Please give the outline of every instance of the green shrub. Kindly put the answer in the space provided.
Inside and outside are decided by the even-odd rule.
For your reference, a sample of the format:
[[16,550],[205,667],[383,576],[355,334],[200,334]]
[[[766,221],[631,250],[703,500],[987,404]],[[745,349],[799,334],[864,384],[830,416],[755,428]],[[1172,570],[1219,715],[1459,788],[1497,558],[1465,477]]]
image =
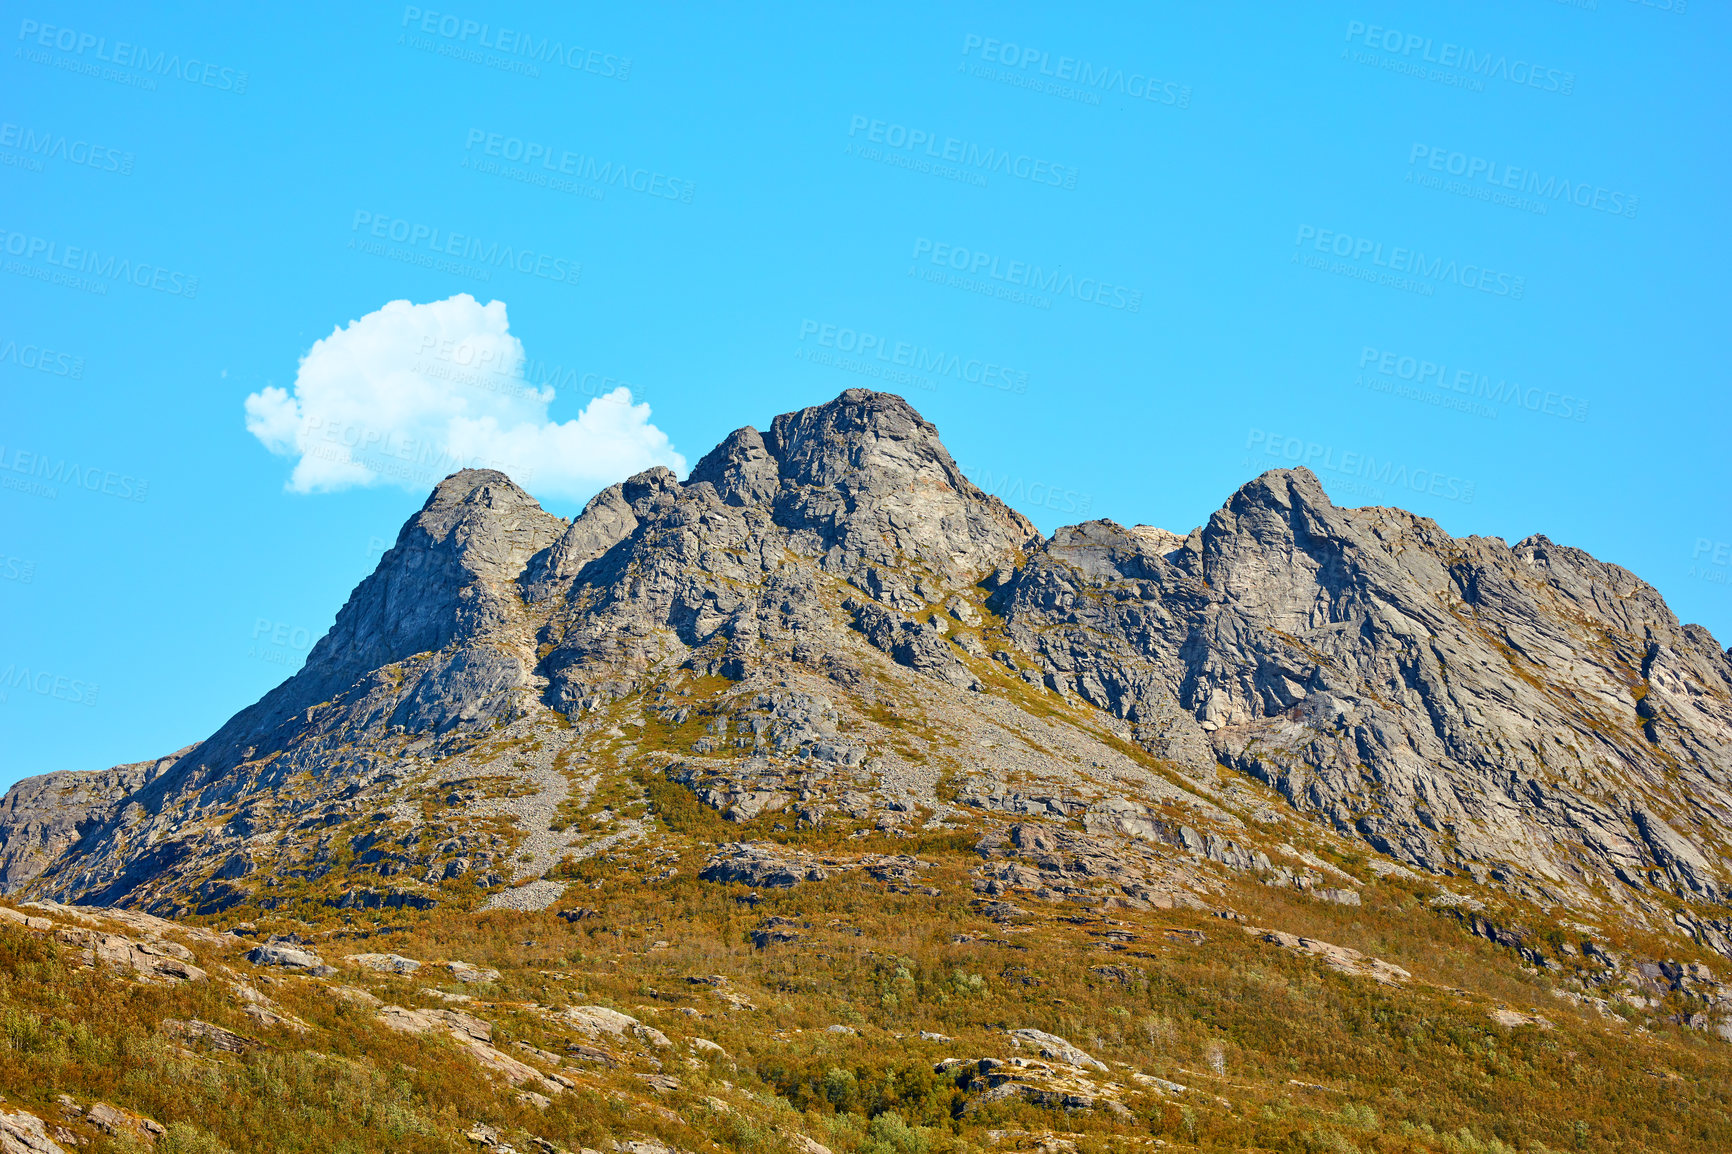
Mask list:
[[868,1126],[867,1140],[860,1148],[862,1154],[928,1154],[931,1147],[931,1134],[925,1127],[911,1127],[900,1114],[888,1111],[873,1118]]
[[845,1112],[852,1110],[858,1100],[858,1084],[855,1074],[850,1070],[838,1067],[832,1067],[824,1073],[820,1085],[820,1092],[836,1111]]

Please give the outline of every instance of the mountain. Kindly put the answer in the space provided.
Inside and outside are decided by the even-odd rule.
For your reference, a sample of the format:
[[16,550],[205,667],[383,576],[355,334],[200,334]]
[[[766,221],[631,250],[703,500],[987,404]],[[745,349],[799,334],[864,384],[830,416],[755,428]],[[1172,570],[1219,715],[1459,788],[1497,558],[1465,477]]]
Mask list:
[[[1027,519],[968,482],[929,423],[898,396],[851,389],[833,401],[732,432],[682,480],[659,467],[604,490],[572,521],[550,515],[503,473],[466,469],[441,481],[293,676],[200,743],[156,762],[20,781],[0,804],[0,889],[15,899],[136,911],[189,923],[279,918],[302,928],[370,918],[564,914],[577,927],[592,888],[635,903],[686,870],[701,892],[820,892],[844,876],[943,901],[922,870],[962,870],[977,918],[1030,918],[1018,901],[1113,916],[1290,920],[1257,940],[1363,980],[1414,990],[1414,967],[1317,938],[1305,919],[1346,917],[1335,932],[1399,941],[1408,916],[1491,950],[1565,1003],[1732,1041],[1732,995],[1705,963],[1732,957],[1732,656],[1632,573],[1546,539],[1453,538],[1432,521],[1394,508],[1337,508],[1307,469],[1274,470],[1243,485],[1206,524],[1183,534],[1097,519],[1042,537]],[[758,950],[817,934],[793,906],[751,931]]]
[[[681,481],[659,468],[607,489],[567,525],[498,472],[465,470],[439,484],[295,675],[166,769],[25,780],[4,801],[3,845],[34,821],[48,780],[77,786],[56,810],[65,828],[38,849],[46,868],[7,866],[3,884],[64,899],[169,909],[190,907],[213,866],[261,857],[260,840],[304,812],[357,813],[411,779],[418,757],[449,754],[492,728],[554,711],[582,733],[584,717],[679,670],[766,688],[771,747],[782,753],[810,740],[808,712],[829,713],[876,650],[936,682],[918,691],[966,712],[987,668],[1020,678],[1036,691],[1083,702],[1176,775],[1187,801],[1232,816],[1217,765],[1276,790],[1281,810],[1358,839],[1390,859],[1440,877],[1466,875],[1546,903],[1684,918],[1702,941],[1732,957],[1723,902],[1732,814],[1732,660],[1701,627],[1681,625],[1655,590],[1626,571],[1545,539],[1458,538],[1401,509],[1337,509],[1308,470],[1273,470],[1242,487],[1206,525],[1185,535],[1094,520],[1042,539],[1027,520],[968,483],[926,421],[898,397],[852,389],[833,402],[734,432]],[[854,782],[879,812],[917,769],[903,764],[899,776]],[[745,773],[786,773],[775,756]],[[943,808],[917,786],[900,798]]]

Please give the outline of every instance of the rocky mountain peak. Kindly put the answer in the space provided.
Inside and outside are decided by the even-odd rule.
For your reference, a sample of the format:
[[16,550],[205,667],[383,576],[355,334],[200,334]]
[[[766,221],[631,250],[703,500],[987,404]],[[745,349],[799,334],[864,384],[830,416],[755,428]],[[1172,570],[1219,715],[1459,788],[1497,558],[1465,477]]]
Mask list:
[[1302,467],[1270,470],[1249,481],[1235,491],[1222,508],[1213,514],[1204,529],[1205,542],[1226,539],[1248,534],[1263,542],[1297,542],[1320,534],[1328,537],[1339,524],[1336,509],[1313,472]]
[[450,565],[477,578],[497,581],[514,579],[530,557],[564,529],[563,520],[545,512],[536,500],[502,472],[488,469],[464,469],[447,477],[436,486],[419,512],[403,525],[393,551],[381,559],[381,570],[389,567],[421,569]]
[[778,503],[778,520],[819,533],[824,546],[873,564],[902,564],[911,560],[956,579],[988,569],[1005,556],[1039,537],[1031,522],[969,482],[944,447],[936,428],[898,396],[852,388],[830,403],[777,417],[765,445],[778,460],[785,493]]
[[781,485],[781,461],[772,455],[761,433],[750,425],[734,431],[698,462],[689,475],[688,484],[709,483],[726,503],[738,506],[764,504],[774,499]]
[[[498,703],[504,686],[519,684],[527,675],[519,663],[490,643],[513,615],[514,583],[532,557],[553,545],[567,526],[503,473],[494,470],[466,469],[444,478],[404,526],[373,572],[358,584],[326,633],[312,648],[302,669],[250,707],[237,714],[170,778],[220,779],[247,761],[290,746],[307,731],[315,706],[338,699],[380,671],[419,656],[451,651],[431,664],[445,675],[481,667],[489,671],[463,691],[472,699],[459,704],[442,695],[417,695],[399,715],[438,728],[467,713],[474,717],[477,700]],[[173,786],[167,778],[155,784],[154,796]]]
[[899,566],[911,561],[959,578],[994,563],[1038,535],[1030,522],[969,482],[946,450],[935,427],[898,395],[851,388],[831,402],[775,417],[767,434],[749,426],[735,431],[693,468],[687,486],[709,486],[728,505],[769,509],[776,523],[794,534],[802,550],[826,556],[825,565],[850,573],[860,565]]
[[465,468],[452,473],[435,485],[423,507],[423,513],[436,508],[446,508],[476,501],[489,504],[499,500],[508,503],[516,501],[535,501],[505,473],[499,470],[479,468]]
[[310,652],[306,668],[338,681],[415,654],[442,648],[457,634],[481,632],[497,622],[510,586],[534,555],[553,544],[566,528],[563,520],[549,513],[504,474],[493,470],[463,470],[442,480],[419,511],[406,524],[373,573],[358,586],[328,632]]
[[1246,482],[1225,502],[1225,509],[1240,514],[1259,506],[1291,510],[1312,507],[1334,508],[1333,504],[1316,475],[1307,466],[1271,469]]
[[960,474],[941,441],[937,430],[900,396],[851,388],[829,403],[776,417],[766,443],[779,462],[783,478],[793,485],[836,488],[863,496],[915,483],[918,479],[959,489]]

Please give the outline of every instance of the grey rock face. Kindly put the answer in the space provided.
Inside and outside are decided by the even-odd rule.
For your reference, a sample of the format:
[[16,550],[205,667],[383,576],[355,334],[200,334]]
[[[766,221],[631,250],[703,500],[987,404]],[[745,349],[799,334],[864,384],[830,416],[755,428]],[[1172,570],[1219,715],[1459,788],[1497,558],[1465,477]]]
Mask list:
[[262,1047],[258,1041],[198,1019],[180,1020],[170,1018],[163,1021],[162,1026],[165,1031],[207,1048],[235,1054],[244,1054]]
[[48,1136],[47,1126],[42,1119],[32,1114],[20,1111],[0,1110],[0,1147],[8,1151],[17,1151],[21,1154],[67,1154],[66,1148]]
[[239,714],[200,750],[206,766],[221,770],[225,757],[241,760],[264,753],[313,724],[319,705],[354,689],[358,683],[392,681],[394,705],[388,723],[418,732],[489,719],[509,711],[510,690],[528,685],[533,656],[514,653],[496,643],[515,623],[515,581],[531,557],[554,543],[565,526],[500,472],[467,469],[444,480],[336,616],[332,629],[313,647],[302,670],[250,709]]
[[[566,532],[560,546],[585,566],[541,638],[553,647],[541,666],[551,682],[550,703],[565,710],[588,708],[621,692],[620,673],[633,677],[659,661],[701,648],[708,667],[736,679],[772,652],[805,642],[810,652],[832,653],[837,623],[821,603],[827,577],[841,578],[880,601],[909,607],[938,602],[941,583],[972,583],[1037,536],[1028,521],[971,485],[950,458],[933,427],[898,397],[851,389],[829,404],[776,418],[767,436],[749,428],[736,431],[699,463],[683,486],[664,470],[644,474],[597,498]],[[546,596],[547,579],[537,572],[530,581],[529,596]],[[935,661],[949,678],[958,668]],[[912,577],[916,566],[931,576]]]
[[850,389],[833,402],[776,418],[766,445],[779,460],[782,486],[777,498],[777,520],[812,545],[877,564],[905,566],[910,559],[951,577],[967,578],[1000,562],[1006,554],[1036,536],[1026,520],[968,482],[942,445],[936,430],[898,396]]
[[[302,670],[198,746],[159,764],[21,782],[0,806],[0,886],[105,905],[222,908],[270,883],[272,838],[370,815],[415,759],[458,755],[514,719],[561,716],[576,744],[598,739],[597,711],[650,690],[660,722],[683,724],[692,704],[660,690],[674,671],[745,685],[669,776],[736,821],[786,812],[790,825],[838,814],[907,823],[924,770],[867,749],[841,723],[909,692],[903,666],[934,695],[1019,711],[1033,695],[1060,694],[1160,759],[1171,776],[1084,797],[1038,783],[962,774],[958,803],[1003,815],[1081,817],[1090,833],[1299,884],[1323,880],[1276,864],[1214,804],[1217,764],[1261,780],[1303,814],[1418,870],[1468,874],[1542,900],[1589,906],[1609,891],[1659,914],[1655,887],[1667,892],[1663,917],[1732,952],[1726,831],[1732,827],[1732,660],[1702,628],[1680,624],[1655,591],[1630,573],[1545,539],[1453,538],[1432,522],[1394,508],[1337,509],[1307,470],[1275,470],[1243,486],[1207,524],[1185,535],[1094,520],[1040,539],[1028,521],[967,482],[929,424],[899,397],[852,389],[830,402],[731,433],[685,480],[655,468],[602,491],[570,524],[547,513],[499,472],[467,470],[442,481],[343,609]],[[495,877],[475,848],[452,838],[445,858],[411,862],[411,835],[373,865],[426,883],[401,890],[403,903],[422,902],[443,876]],[[759,885],[795,867],[743,855],[717,871]],[[1009,861],[981,880],[988,895],[1029,888]],[[353,906],[390,901],[352,888]]]
[[871,603],[863,603],[850,599],[842,607],[852,613],[854,625],[872,645],[914,670],[965,687],[978,685],[978,679],[971,674],[939,630]]
[[46,867],[90,833],[110,821],[133,793],[148,784],[192,749],[188,747],[166,757],[118,766],[105,771],[56,773],[21,780],[0,799],[0,893],[13,893],[35,879]]
[[1512,547],[1492,538],[1452,538],[1432,522],[1393,508],[1336,509],[1307,470],[1271,471],[1242,488],[1201,532],[1184,539],[1097,522],[1059,531],[998,595],[1013,641],[1037,656],[1050,683],[1136,724],[1145,743],[1180,762],[1214,759],[1267,781],[1295,806],[1401,860],[1435,872],[1480,865],[1516,889],[1577,902],[1621,875],[1657,867],[1677,893],[1718,902],[1727,865],[1714,850],[1732,816],[1732,663],[1698,627],[1682,627],[1653,589],[1625,571],[1535,536]]

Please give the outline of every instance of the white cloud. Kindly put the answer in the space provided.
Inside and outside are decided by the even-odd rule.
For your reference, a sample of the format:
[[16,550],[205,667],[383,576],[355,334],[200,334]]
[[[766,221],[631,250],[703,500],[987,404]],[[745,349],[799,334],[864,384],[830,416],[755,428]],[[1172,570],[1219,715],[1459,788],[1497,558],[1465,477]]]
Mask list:
[[396,300],[317,341],[302,359],[292,391],[270,386],[245,398],[246,428],[273,453],[297,459],[287,487],[296,492],[334,491],[354,485],[393,484],[421,492],[460,467],[496,468],[539,496],[582,500],[608,484],[658,464],[684,474],[686,462],[651,420],[649,404],[635,404],[627,387],[593,398],[578,417],[558,424],[547,416],[555,388],[533,386],[522,377],[526,359],[521,342],[510,334],[505,302],[480,303],[467,294],[425,304]]

